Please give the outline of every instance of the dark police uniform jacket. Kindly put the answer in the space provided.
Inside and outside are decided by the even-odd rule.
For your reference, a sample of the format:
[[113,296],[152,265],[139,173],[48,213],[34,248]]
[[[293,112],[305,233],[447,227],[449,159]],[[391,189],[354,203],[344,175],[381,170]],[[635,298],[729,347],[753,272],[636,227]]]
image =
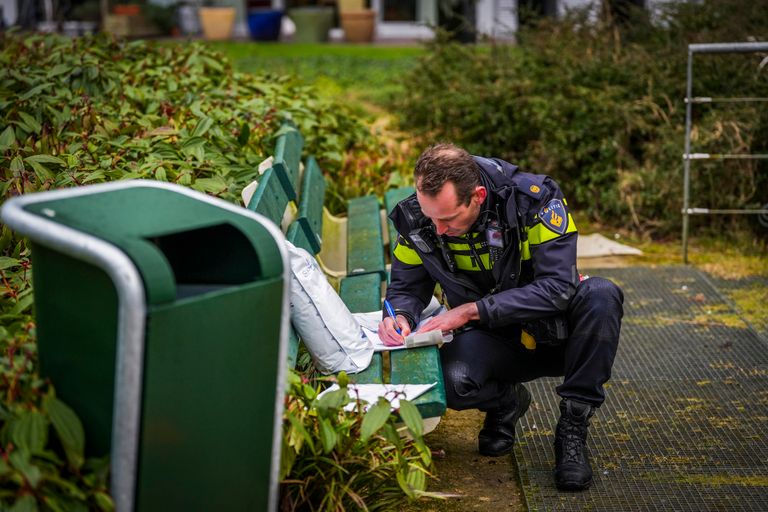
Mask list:
[[516,165],[495,158],[474,157],[481,171],[481,182],[489,190],[477,221],[466,235],[460,237],[438,236],[431,220],[422,214],[415,193],[400,202],[389,215],[399,234],[395,248],[387,297],[397,312],[407,318],[413,327],[432,296],[438,282],[449,306],[453,307],[470,302],[476,302],[479,310],[480,324],[492,329],[511,324],[523,324],[529,321],[555,316],[565,311],[579,281],[576,265],[577,231],[560,188],[549,176],[521,172]]

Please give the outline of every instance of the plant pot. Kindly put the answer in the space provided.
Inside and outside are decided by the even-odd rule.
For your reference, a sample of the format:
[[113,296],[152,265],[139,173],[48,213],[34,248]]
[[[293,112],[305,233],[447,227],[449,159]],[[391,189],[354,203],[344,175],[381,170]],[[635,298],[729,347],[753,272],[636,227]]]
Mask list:
[[229,39],[232,35],[236,12],[235,7],[201,7],[199,10],[199,16],[202,29],[205,38],[211,40],[220,40]]
[[352,11],[361,11],[365,9],[365,0],[337,0],[337,4],[339,12],[342,13]]
[[307,43],[327,42],[329,37],[329,32],[333,25],[333,7],[302,7],[288,10],[288,15],[294,23],[296,28],[294,36],[294,42]]
[[255,9],[248,12],[248,25],[251,38],[258,41],[275,41],[279,39],[282,19],[282,11],[278,10],[264,9]]
[[345,40],[352,43],[368,43],[373,41],[375,29],[375,11],[370,9],[359,11],[340,12],[341,27],[344,30]]

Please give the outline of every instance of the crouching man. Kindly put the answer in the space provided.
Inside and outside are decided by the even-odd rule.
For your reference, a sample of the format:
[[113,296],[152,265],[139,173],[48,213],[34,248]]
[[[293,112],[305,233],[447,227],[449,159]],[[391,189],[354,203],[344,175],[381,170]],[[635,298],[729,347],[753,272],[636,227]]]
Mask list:
[[428,321],[420,330],[454,331],[454,340],[440,349],[448,406],[455,410],[478,409],[486,413],[483,427],[479,433],[479,453],[488,456],[501,456],[513,451],[516,423],[529,407],[531,396],[522,383],[544,376],[564,376],[556,391],[561,398],[560,415],[555,434],[555,483],[560,490],[586,490],[592,483],[592,471],[585,449],[590,418],[604,401],[603,385],[610,377],[618,343],[623,307],[623,293],[614,283],[597,277],[581,280],[576,265],[577,231],[559,186],[547,176],[521,172],[516,166],[499,159],[473,156],[455,145],[441,144],[428,148],[418,159],[415,170],[416,193],[400,202],[389,215],[399,233],[386,297],[395,309],[396,321],[385,315],[378,332],[386,344],[397,345],[412,331],[438,283],[450,310]]

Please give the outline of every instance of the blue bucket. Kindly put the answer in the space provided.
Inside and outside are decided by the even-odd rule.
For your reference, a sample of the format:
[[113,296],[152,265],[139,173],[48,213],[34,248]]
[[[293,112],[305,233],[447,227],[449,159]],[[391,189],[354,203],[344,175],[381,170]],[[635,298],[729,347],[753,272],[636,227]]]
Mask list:
[[282,15],[282,11],[278,10],[265,10],[251,10],[248,14],[248,24],[250,35],[253,40],[266,41],[274,41],[278,40],[280,33]]

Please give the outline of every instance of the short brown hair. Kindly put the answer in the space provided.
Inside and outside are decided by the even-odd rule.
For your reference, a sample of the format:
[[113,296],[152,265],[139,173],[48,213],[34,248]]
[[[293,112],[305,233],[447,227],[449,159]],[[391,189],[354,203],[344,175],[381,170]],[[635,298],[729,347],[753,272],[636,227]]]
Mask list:
[[464,149],[449,143],[442,143],[431,146],[418,157],[414,172],[414,179],[419,192],[433,197],[438,194],[446,182],[451,181],[455,186],[459,204],[464,205],[469,205],[473,193],[480,182],[479,169],[472,156]]

